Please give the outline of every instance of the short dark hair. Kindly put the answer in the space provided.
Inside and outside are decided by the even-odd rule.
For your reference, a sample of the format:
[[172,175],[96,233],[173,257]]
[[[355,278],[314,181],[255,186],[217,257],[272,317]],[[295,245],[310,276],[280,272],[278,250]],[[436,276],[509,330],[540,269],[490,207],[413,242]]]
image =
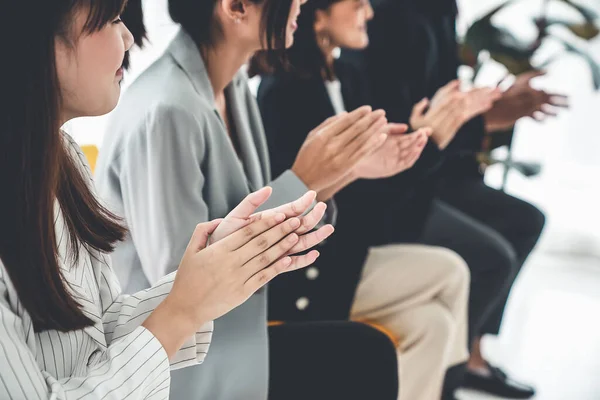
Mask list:
[[[182,27],[194,40],[198,46],[210,46],[218,37],[220,28],[216,23],[214,19],[215,7],[220,0],[169,0],[169,9],[170,15],[174,22],[179,23]],[[291,7],[292,0],[247,0],[257,4],[264,4],[264,9],[262,19],[261,33],[266,40],[266,48],[272,50],[285,49],[287,25]]]
[[267,52],[259,52],[251,59],[249,71],[251,75],[262,74],[285,73],[291,73],[306,78],[317,76],[321,75],[323,69],[327,67],[326,60],[318,44],[314,25],[317,10],[326,10],[333,4],[342,0],[310,0],[302,6],[301,13],[298,18],[298,29],[294,36],[294,43],[292,47],[284,51],[282,55],[277,55]]

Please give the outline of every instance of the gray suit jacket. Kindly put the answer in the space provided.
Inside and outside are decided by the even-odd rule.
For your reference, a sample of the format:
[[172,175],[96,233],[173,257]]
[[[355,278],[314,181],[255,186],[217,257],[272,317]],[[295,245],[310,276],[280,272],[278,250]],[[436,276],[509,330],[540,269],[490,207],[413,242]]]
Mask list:
[[[254,98],[247,87],[247,75],[240,71],[226,90],[241,151],[239,159],[216,107],[210,80],[198,49],[187,33],[181,31],[160,59],[141,75],[124,94],[111,120],[101,149],[96,172],[99,193],[111,210],[125,218],[130,234],[114,253],[115,265],[122,267],[116,271],[126,291],[130,292],[147,287],[163,276],[176,269],[197,223],[223,217],[251,191],[267,184],[273,187],[273,194],[266,207],[281,205],[301,196],[308,189],[295,174],[288,170],[275,180],[271,180],[267,147],[260,114]],[[268,378],[268,352],[266,294],[263,290],[241,306],[215,322],[215,330],[210,353],[203,365],[173,374],[171,399],[242,400],[259,400],[267,398]]]

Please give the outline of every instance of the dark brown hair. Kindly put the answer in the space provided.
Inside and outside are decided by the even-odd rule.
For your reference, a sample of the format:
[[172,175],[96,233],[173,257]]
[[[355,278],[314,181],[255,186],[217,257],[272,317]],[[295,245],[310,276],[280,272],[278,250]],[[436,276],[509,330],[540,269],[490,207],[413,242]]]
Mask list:
[[[220,0],[169,0],[169,11],[172,19],[177,23],[181,24],[184,30],[190,34],[198,46],[209,46],[217,40],[220,33],[220,28],[216,23],[214,16],[215,8]],[[281,49],[285,49],[287,24],[292,3],[292,0],[247,0],[256,4],[264,4],[264,8],[262,18],[262,27],[261,31],[263,36],[267,40],[266,47],[271,50]]]
[[92,321],[83,314],[79,305],[70,294],[61,272],[55,232],[55,204],[61,208],[69,238],[69,260],[62,260],[74,263],[78,260],[80,246],[105,252],[112,251],[114,243],[123,238],[125,232],[113,215],[99,204],[74,160],[70,156],[65,139],[60,131],[61,117],[61,97],[56,68],[55,39],[62,38],[68,42],[78,40],[71,32],[75,13],[79,11],[89,12],[82,34],[89,34],[100,30],[118,17],[127,0],[19,0],[6,2],[2,6],[4,21],[0,30],[0,47],[13,61],[4,63],[0,93],[0,185],[4,190],[0,198],[0,257],[23,306],[31,317],[36,331],[52,329],[63,331],[79,329],[91,325]]
[[293,46],[279,55],[268,52],[259,52],[250,60],[249,74],[251,75],[281,73],[292,73],[305,78],[320,76],[327,67],[326,59],[318,44],[316,33],[314,27],[317,10],[326,10],[333,4],[342,0],[310,0],[302,6],[301,13],[298,18],[298,29],[295,33]]

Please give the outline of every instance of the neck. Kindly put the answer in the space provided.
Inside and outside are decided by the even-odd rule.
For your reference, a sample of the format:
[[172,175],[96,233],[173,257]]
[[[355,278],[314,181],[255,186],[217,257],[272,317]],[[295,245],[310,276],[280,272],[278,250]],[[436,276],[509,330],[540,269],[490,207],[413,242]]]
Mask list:
[[221,96],[225,88],[231,82],[238,71],[258,49],[241,46],[229,43],[223,40],[216,44],[203,50],[202,53],[206,66],[208,75],[211,82],[215,98]]
[[336,47],[331,45],[329,46],[321,46],[321,50],[324,56],[325,60],[325,68],[326,68],[323,72],[323,77],[326,79],[335,78],[334,67],[334,62],[335,60],[334,55],[334,51]]

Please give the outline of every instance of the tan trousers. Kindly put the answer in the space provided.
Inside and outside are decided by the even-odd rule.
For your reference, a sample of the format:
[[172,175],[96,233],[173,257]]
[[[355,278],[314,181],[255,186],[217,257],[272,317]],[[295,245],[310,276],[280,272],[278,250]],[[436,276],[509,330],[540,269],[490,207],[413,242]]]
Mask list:
[[351,313],[352,320],[370,321],[383,326],[399,340],[398,351],[400,378],[400,400],[440,400],[446,370],[450,366],[466,361],[468,357],[467,342],[467,306],[470,276],[466,263],[459,255],[447,249],[421,245],[392,245],[370,249],[358,287]]

